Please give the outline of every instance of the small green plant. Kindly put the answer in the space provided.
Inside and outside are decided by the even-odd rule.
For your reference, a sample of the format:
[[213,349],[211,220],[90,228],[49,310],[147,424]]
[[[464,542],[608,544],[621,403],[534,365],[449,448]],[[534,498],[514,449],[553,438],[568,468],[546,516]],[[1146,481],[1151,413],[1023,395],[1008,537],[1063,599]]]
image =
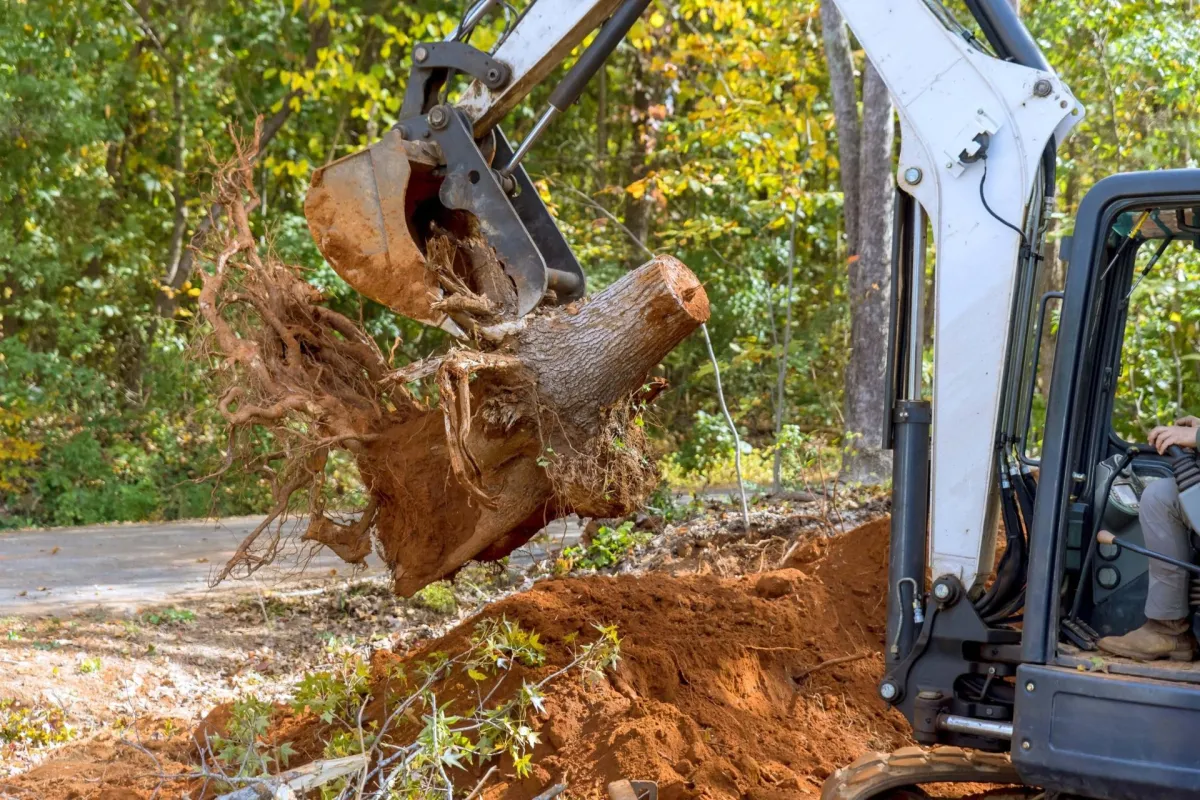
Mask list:
[[77,669],[80,674],[92,674],[100,671],[102,667],[102,661],[97,657],[88,657],[79,662]]
[[647,502],[646,511],[651,514],[662,519],[665,524],[673,524],[687,520],[697,515],[700,511],[700,505],[693,495],[691,502],[679,502],[674,491],[669,483],[663,480],[656,488]]
[[226,733],[212,737],[209,743],[216,758],[228,768],[235,770],[236,777],[258,777],[269,773],[280,767],[286,767],[289,759],[297,752],[288,741],[276,746],[269,746],[263,739],[268,729],[273,708],[271,704],[251,694],[233,703]]
[[180,624],[190,624],[197,619],[196,614],[190,610],[168,607],[147,612],[142,615],[143,621],[147,624],[157,626]]
[[0,699],[0,742],[31,747],[42,747],[67,741],[74,736],[75,730],[66,723],[63,711],[59,707],[43,708],[33,708],[23,705],[12,699]]
[[458,602],[452,586],[448,581],[439,581],[426,586],[413,595],[413,601],[417,606],[445,615],[453,613],[458,609]]
[[621,562],[637,547],[646,544],[654,536],[649,531],[635,530],[633,522],[625,521],[615,529],[607,526],[601,526],[586,547],[572,546],[564,549],[559,558],[559,571],[569,571],[574,568],[601,569],[613,566]]
[[339,661],[331,669],[306,674],[297,686],[291,702],[292,708],[298,712],[309,711],[327,723],[339,722],[350,726],[357,718],[358,711],[369,692],[370,665],[353,651],[343,653]]

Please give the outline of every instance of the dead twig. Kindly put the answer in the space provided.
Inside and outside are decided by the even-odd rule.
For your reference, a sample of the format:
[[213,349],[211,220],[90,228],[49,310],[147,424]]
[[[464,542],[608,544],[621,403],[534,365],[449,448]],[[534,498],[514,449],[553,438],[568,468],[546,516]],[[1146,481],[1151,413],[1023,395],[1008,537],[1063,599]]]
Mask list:
[[497,766],[491,766],[484,774],[473,789],[464,800],[472,800],[480,794],[486,783],[497,770]]
[[826,668],[839,665],[853,662],[867,658],[870,654],[868,651],[855,654],[831,659],[819,663],[803,670],[792,678],[794,682],[798,683],[804,680],[814,673]]

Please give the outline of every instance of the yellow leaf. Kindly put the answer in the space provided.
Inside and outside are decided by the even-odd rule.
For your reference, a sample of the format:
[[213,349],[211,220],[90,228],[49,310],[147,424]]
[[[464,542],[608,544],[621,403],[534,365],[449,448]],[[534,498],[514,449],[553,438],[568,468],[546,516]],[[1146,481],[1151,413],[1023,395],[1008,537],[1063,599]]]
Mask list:
[[1169,317],[1170,321],[1177,323],[1182,322],[1182,317],[1180,313],[1176,312],[1170,312]]
[[626,192],[636,200],[640,200],[644,196],[646,189],[646,182],[644,178],[631,184],[626,187]]
[[658,12],[654,12],[649,19],[649,23],[651,27],[656,28],[662,27],[666,21],[663,15]]
[[195,287],[188,290],[187,293],[189,297],[199,297],[201,293],[201,289]]

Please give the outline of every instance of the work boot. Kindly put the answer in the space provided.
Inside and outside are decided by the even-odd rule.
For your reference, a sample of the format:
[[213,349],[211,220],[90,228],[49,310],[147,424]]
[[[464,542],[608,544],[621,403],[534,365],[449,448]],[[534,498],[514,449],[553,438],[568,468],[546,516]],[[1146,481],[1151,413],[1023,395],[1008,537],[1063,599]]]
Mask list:
[[1097,643],[1100,650],[1115,655],[1141,661],[1150,661],[1165,658],[1175,661],[1190,662],[1195,658],[1196,643],[1189,629],[1189,625],[1187,619],[1166,621],[1149,619],[1142,627],[1124,635],[1103,637]]

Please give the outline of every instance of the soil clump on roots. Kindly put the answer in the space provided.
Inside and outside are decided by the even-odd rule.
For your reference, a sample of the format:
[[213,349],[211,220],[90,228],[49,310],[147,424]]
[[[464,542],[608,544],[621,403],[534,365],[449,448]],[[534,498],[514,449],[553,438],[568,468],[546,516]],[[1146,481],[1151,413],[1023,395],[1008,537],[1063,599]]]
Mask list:
[[[275,506],[216,579],[250,573],[277,556],[282,518],[301,506],[311,522],[302,538],[327,546],[351,564],[361,562],[374,546],[393,571],[395,591],[406,596],[472,561],[502,558],[552,520],[570,514],[606,518],[630,512],[647,498],[658,480],[639,417],[643,406],[662,388],[646,382],[651,369],[709,316],[708,300],[695,275],[676,259],[660,255],[593,297],[514,320],[484,293],[485,283],[503,275],[493,252],[477,239],[444,233],[429,241],[428,266],[442,283],[436,308],[448,314],[464,334],[449,352],[397,367],[359,323],[331,308],[298,269],[260,252],[250,215],[259,202],[253,183],[254,144],[241,143],[238,157],[216,175],[217,201],[225,216],[204,245],[208,262],[198,306],[212,332],[206,345],[218,363],[214,372],[230,434],[228,469],[262,470],[272,481]],[[370,499],[361,513],[344,518],[327,512],[324,497],[327,465],[333,450],[345,450],[353,457]],[[476,270],[475,283],[454,271],[466,249],[492,268]]]

